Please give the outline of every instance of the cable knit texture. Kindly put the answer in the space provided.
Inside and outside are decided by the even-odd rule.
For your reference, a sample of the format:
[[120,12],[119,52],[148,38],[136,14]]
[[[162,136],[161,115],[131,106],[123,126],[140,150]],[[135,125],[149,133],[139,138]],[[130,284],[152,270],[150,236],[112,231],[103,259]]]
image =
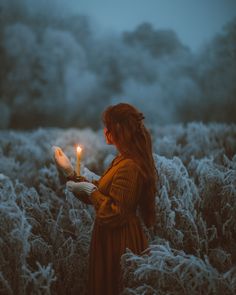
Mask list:
[[127,248],[131,249],[134,253],[139,254],[148,247],[147,238],[142,229],[139,218],[136,214],[138,203],[140,198],[146,196],[142,194],[143,188],[143,178],[136,163],[131,159],[124,158],[123,156],[118,156],[113,161],[110,166],[105,172],[96,184],[99,190],[92,192],[90,198],[95,208],[96,215],[90,247],[89,276],[89,295],[116,295],[120,293],[122,289],[122,280],[120,268],[120,258]]
[[90,196],[93,191],[97,189],[97,188],[93,183],[85,182],[77,182],[77,183],[73,181],[68,181],[66,184],[67,188],[71,191],[77,194],[84,193]]

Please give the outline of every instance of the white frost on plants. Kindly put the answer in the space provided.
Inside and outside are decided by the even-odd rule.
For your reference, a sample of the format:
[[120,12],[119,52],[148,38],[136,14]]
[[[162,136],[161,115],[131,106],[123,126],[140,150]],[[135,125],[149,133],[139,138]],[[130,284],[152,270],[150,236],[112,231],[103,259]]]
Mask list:
[[[207,124],[194,122],[186,125],[171,125],[163,127],[151,126],[154,147],[153,154],[159,177],[156,199],[157,222],[152,230],[148,230],[142,225],[151,246],[140,255],[136,255],[128,248],[122,259],[122,271],[125,287],[124,294],[211,294],[223,292],[232,295],[236,293],[235,249],[236,225],[236,196],[235,192],[236,182],[235,166],[236,160],[236,125],[218,124]],[[89,247],[95,214],[93,207],[80,202],[72,193],[67,191],[64,184],[60,179],[50,151],[52,145],[60,145],[75,166],[75,146],[80,143],[83,147],[82,164],[81,173],[91,180],[99,177],[115,155],[114,149],[106,145],[101,130],[97,132],[87,129],[68,129],[48,128],[28,132],[0,131],[0,221],[1,225],[0,238],[0,293],[7,294],[23,293],[55,294],[59,289],[65,294],[86,294]]]

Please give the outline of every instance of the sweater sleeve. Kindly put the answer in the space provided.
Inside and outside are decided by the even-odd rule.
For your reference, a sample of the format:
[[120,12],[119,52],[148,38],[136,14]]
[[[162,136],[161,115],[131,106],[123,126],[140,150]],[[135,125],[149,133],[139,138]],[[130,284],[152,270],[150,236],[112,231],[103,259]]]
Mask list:
[[137,200],[137,195],[140,188],[141,182],[141,176],[137,165],[131,160],[131,163],[128,163],[118,169],[112,180],[111,187],[108,195],[104,195],[103,193],[98,190],[94,191],[91,195],[91,200],[94,205],[96,212],[97,219],[100,224],[112,227],[119,226],[127,222],[127,218],[133,213],[131,209],[135,208],[135,203]]

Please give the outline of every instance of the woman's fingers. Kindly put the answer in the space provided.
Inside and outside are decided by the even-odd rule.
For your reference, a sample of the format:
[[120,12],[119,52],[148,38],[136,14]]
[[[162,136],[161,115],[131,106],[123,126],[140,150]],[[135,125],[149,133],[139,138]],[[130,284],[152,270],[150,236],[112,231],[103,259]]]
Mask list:
[[63,154],[62,150],[60,150],[62,149],[58,147],[55,151],[56,156],[62,156]]
[[56,146],[53,146],[52,149],[53,151],[53,155],[55,159],[56,159],[61,156],[63,155],[63,153],[60,147]]
[[60,159],[58,158],[62,157],[66,158],[66,155],[65,155],[60,147],[59,147],[55,149],[55,153],[53,154],[55,154],[55,158]]

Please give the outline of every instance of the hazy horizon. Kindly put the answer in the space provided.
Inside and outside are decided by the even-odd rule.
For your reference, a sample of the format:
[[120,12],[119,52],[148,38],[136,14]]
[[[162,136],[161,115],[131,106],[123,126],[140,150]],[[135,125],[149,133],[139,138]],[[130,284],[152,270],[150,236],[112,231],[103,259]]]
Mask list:
[[[134,27],[118,33],[111,22],[109,28],[105,24],[99,26],[90,12],[90,17],[85,15],[85,8],[81,0],[79,12],[73,1],[69,4],[64,0],[41,1],[27,0],[23,2],[2,0],[0,19],[2,25],[0,29],[1,46],[0,57],[1,62],[0,75],[1,79],[0,92],[0,128],[34,128],[38,126],[56,126],[60,127],[81,126],[89,126],[96,129],[100,126],[101,113],[107,105],[123,101],[131,103],[144,112],[150,122],[161,125],[194,121],[213,122],[235,122],[236,102],[235,98],[236,94],[236,54],[235,41],[236,19],[229,20],[224,28],[214,34],[200,50],[193,50],[181,39],[179,29],[169,24],[169,28],[156,27],[152,22],[151,13],[148,21],[144,17],[142,23],[134,24],[138,17],[133,11],[127,12]],[[117,12],[118,19],[125,24],[125,15],[114,6],[113,10]],[[182,22],[190,33],[195,20],[189,22],[182,18]],[[221,2],[217,0],[212,13],[219,12]],[[189,11],[173,10],[174,16],[178,11],[190,16]],[[206,6],[200,6],[207,16],[209,12]],[[203,25],[207,18],[199,19],[198,24]],[[227,0],[228,5],[225,14],[232,5],[232,1]],[[104,13],[111,6],[104,6]],[[100,16],[96,5],[92,6]],[[169,16],[167,12],[165,16],[167,21]],[[198,14],[196,9],[195,22]],[[180,0],[181,4],[187,0]],[[200,29],[196,32],[204,33]],[[208,1],[208,5],[214,2]]]
[[104,33],[109,32],[118,32],[134,30],[138,25],[144,22],[148,22],[152,24],[155,29],[170,29],[175,31],[178,35],[181,41],[195,51],[199,49],[212,39],[216,34],[221,32],[223,27],[231,20],[236,17],[236,1],[232,0],[204,0],[192,1],[186,0],[150,0],[147,2],[143,0],[136,1],[134,0],[122,0],[118,1],[110,0],[103,0],[99,1],[89,0],[73,0],[67,5],[71,6],[73,13],[81,13],[89,16],[98,26]]

